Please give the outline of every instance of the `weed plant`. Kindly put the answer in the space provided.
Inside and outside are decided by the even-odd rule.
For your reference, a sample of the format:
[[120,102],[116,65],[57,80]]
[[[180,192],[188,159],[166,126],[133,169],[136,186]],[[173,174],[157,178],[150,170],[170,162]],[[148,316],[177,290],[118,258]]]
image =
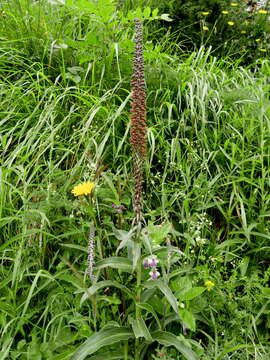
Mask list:
[[[87,8],[86,2],[33,2],[15,0],[4,4],[1,14],[0,87],[0,262],[0,359],[132,359],[140,353],[140,359],[247,359],[266,360],[269,356],[269,276],[269,189],[270,185],[269,162],[269,82],[270,62],[266,59],[259,60],[250,67],[240,67],[238,62],[211,56],[211,50],[201,47],[198,51],[178,57],[170,51],[177,46],[165,37],[155,44],[146,40],[152,24],[160,15],[155,11],[130,9],[129,15],[112,1],[104,1]],[[145,166],[143,190],[142,254],[134,241],[132,160],[129,140],[132,61],[134,29],[133,18],[144,18],[144,51],[146,88],[148,154]],[[74,196],[70,191],[82,182],[95,183],[90,195]],[[93,277],[89,278],[88,236],[95,246]],[[138,284],[134,270],[135,258],[141,265],[141,302],[136,299]],[[155,263],[155,269],[161,274],[157,280],[149,280],[149,263]]]

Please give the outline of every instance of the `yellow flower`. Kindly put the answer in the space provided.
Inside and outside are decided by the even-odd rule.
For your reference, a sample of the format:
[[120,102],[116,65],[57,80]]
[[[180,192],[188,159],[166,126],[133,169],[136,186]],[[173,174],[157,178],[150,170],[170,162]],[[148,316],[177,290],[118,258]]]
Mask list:
[[259,39],[254,40],[257,42],[260,42],[262,40],[258,38]]
[[238,3],[232,2],[229,4],[233,7],[237,7],[238,5]]
[[233,23],[235,22],[231,21],[226,22],[229,24],[227,25],[233,26],[235,24]]
[[208,280],[208,281],[205,282],[204,285],[207,289],[209,291],[213,290],[211,289],[215,286],[215,282],[214,284],[213,282]]
[[202,15],[205,16],[209,15],[209,12],[202,12]]
[[242,30],[241,33],[242,34],[246,34],[246,30]]
[[83,183],[78,185],[73,188],[71,192],[72,194],[73,192],[74,196],[86,195],[91,193],[93,189],[95,184],[92,182],[85,182]]
[[267,52],[267,49],[261,48],[258,50],[262,52]]
[[228,11],[222,11],[222,14],[228,14],[230,12]]
[[266,14],[269,12],[266,10],[259,10],[258,13],[261,14]]
[[206,26],[204,26],[202,27],[203,31],[208,31],[210,29]]

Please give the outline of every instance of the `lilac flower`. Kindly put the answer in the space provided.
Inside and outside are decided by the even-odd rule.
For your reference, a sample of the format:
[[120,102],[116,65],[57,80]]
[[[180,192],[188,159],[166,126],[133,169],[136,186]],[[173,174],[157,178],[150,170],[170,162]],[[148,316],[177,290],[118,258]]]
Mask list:
[[148,258],[144,260],[143,263],[144,268],[146,269],[150,267],[149,263]]
[[152,268],[156,268],[158,263],[159,263],[159,261],[155,255],[154,255],[150,257],[145,259],[143,263],[144,268],[146,269],[150,267]]
[[156,267],[159,262],[159,261],[156,256],[152,256],[152,257],[148,259],[149,266],[153,268],[157,268]]
[[115,208],[115,210],[118,214],[122,214],[125,209],[126,211],[126,207],[123,205],[116,205],[115,203],[111,203],[113,204],[111,205],[114,210]]
[[155,270],[149,272],[150,277],[151,276],[149,280],[157,280],[158,276],[159,278],[160,273],[155,269]]
[[94,238],[95,234],[95,228],[94,224],[91,224],[89,233],[88,252],[88,256],[87,263],[88,267],[87,268],[87,272],[91,279],[92,280],[94,280],[94,276],[93,271],[94,264],[95,246]]

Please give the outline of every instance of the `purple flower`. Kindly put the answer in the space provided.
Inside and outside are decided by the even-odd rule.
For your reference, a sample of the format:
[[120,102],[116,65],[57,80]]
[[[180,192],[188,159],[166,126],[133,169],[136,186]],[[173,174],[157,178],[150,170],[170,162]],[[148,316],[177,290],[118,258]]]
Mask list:
[[155,269],[155,270],[149,272],[150,277],[151,276],[149,280],[157,280],[158,276],[159,278],[160,273]]
[[146,269],[150,267],[152,268],[156,268],[158,263],[159,263],[159,261],[155,255],[154,255],[150,257],[145,259],[143,263],[144,268]]
[[122,212],[127,209],[126,208],[124,205],[116,205],[115,203],[111,203],[113,204],[111,205],[114,210],[115,208],[115,211],[119,214],[124,213]]
[[152,256],[154,257],[148,259],[148,263],[150,267],[155,268],[156,268],[156,267],[159,262],[159,261],[156,256]]
[[143,263],[144,268],[146,269],[150,267],[149,263],[148,259],[149,260],[148,258],[144,260]]

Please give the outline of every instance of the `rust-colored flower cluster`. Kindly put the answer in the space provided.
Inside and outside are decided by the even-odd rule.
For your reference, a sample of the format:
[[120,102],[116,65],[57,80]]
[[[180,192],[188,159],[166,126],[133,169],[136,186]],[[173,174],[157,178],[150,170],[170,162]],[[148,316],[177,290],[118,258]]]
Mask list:
[[133,73],[131,82],[132,90],[131,122],[131,143],[133,151],[138,154],[141,158],[145,158],[146,154],[146,110],[145,91],[144,68],[143,52],[142,43],[143,43],[142,36],[142,25],[140,19],[135,19],[135,48]]
[[140,223],[142,216],[142,193],[143,171],[143,163],[147,153],[146,130],[146,103],[144,71],[143,48],[142,24],[139,19],[135,19],[135,47],[133,71],[132,79],[131,83],[132,89],[131,122],[130,141],[133,153],[133,165],[135,184],[135,191],[133,204],[136,217],[136,223]]

